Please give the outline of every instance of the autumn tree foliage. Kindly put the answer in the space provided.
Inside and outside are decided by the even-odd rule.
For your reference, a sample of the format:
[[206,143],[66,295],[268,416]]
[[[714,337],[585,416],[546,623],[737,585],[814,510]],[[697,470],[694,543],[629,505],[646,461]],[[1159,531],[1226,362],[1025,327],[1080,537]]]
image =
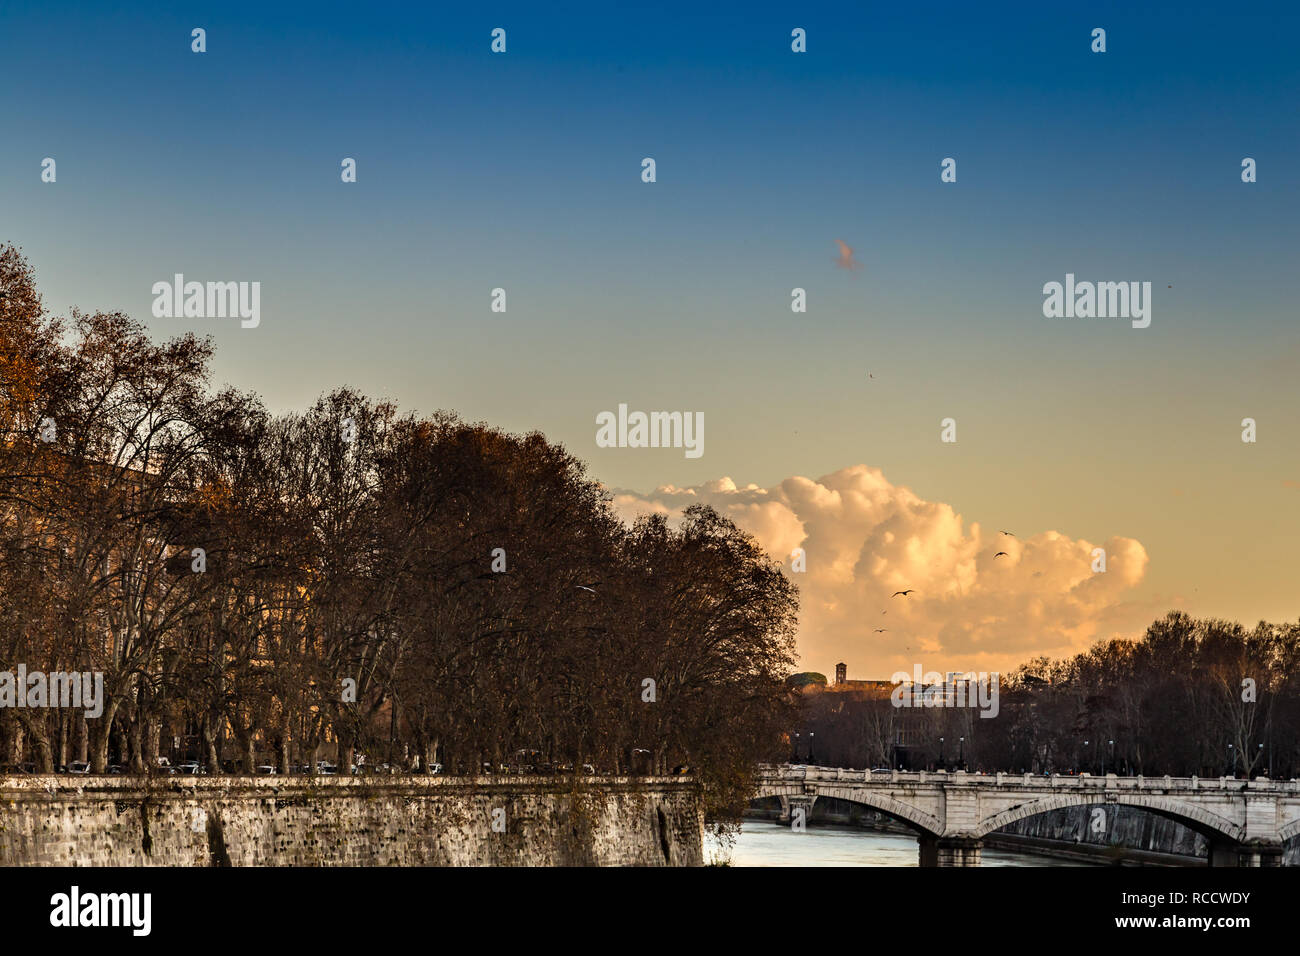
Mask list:
[[972,707],[894,708],[890,701],[834,692],[806,695],[796,740],[804,742],[796,759],[848,767],[905,765],[908,769],[957,768],[959,759],[970,770],[1053,773],[1294,777],[1300,768],[1300,624],[1261,622],[1252,628],[1217,619],[1198,619],[1174,611],[1151,624],[1139,640],[1106,640],[1066,660],[1033,659],[1001,678],[998,716],[985,719]]
[[528,766],[555,772],[664,773],[688,767],[705,781],[714,811],[737,810],[758,760],[775,756],[793,713],[783,681],[792,666],[797,594],[774,562],[730,521],[705,508],[692,508],[676,526],[654,516],[628,528],[613,515],[608,495],[577,459],[539,434],[515,435],[445,413],[422,418],[341,387],[302,412],[273,416],[254,395],[211,387],[211,342],[189,333],[159,344],[126,315],[74,313],[66,322],[47,316],[26,261],[14,247],[2,247],[0,265],[0,668],[103,672],[106,701],[99,719],[68,709],[0,709],[0,764],[47,771],[77,759],[143,773],[163,756],[196,758],[211,771],[314,768],[318,759],[365,766],[470,773]]

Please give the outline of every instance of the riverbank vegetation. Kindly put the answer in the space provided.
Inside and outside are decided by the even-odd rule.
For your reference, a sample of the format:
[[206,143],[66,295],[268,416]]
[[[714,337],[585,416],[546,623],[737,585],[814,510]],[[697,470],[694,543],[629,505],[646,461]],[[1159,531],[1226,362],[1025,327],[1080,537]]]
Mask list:
[[1044,773],[1105,773],[1216,777],[1220,775],[1294,777],[1300,768],[1300,625],[1262,622],[1250,629],[1237,623],[1172,612],[1151,625],[1140,640],[1109,640],[1066,660],[1033,659],[1000,680],[998,715],[983,719],[974,707],[894,707],[888,696],[826,692],[805,696],[804,724],[796,729],[801,750],[789,756],[833,766],[935,768]]
[[44,771],[85,758],[93,771],[139,772],[188,757],[210,772],[315,769],[324,753],[345,773],[358,760],[363,769],[634,774],[695,772],[708,788],[710,812],[739,811],[756,764],[775,755],[793,713],[783,682],[793,663],[797,591],[750,537],[709,508],[693,507],[675,524],[656,514],[627,527],[613,515],[608,494],[572,454],[538,434],[515,435],[444,412],[421,417],[342,387],[303,412],[274,415],[253,395],[209,385],[212,345],[191,333],[158,343],[124,314],[74,314],[65,322],[46,314],[26,260],[8,246],[0,255],[0,667],[103,673],[103,715],[92,720],[69,708],[0,708],[0,764]]

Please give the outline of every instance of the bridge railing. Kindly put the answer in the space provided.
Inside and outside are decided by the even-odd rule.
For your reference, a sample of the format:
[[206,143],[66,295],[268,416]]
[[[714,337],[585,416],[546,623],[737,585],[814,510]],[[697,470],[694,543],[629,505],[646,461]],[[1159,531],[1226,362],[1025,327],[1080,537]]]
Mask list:
[[1070,775],[1052,774],[977,773],[936,771],[879,771],[788,765],[763,765],[759,775],[770,780],[828,783],[839,782],[857,784],[905,785],[1013,786],[1021,788],[1086,790],[1239,791],[1300,792],[1300,781],[1220,777],[1120,776],[1113,774],[1098,776],[1087,774]]

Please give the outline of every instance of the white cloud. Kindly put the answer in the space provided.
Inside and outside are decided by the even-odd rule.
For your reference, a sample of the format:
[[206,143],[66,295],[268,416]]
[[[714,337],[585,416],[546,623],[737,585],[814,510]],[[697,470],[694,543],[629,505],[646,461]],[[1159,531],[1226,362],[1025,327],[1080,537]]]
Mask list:
[[[1125,598],[1143,579],[1149,558],[1139,541],[1121,536],[1094,543],[1050,530],[1015,538],[968,523],[946,503],[927,501],[887,480],[879,469],[857,464],[816,480],[796,475],[771,488],[738,485],[726,477],[693,488],[661,487],[649,495],[617,492],[613,504],[625,521],[650,511],[675,515],[693,503],[707,503],[748,531],[789,570],[791,550],[801,546],[807,553],[807,573],[790,575],[801,591],[799,652],[804,667],[828,672],[839,659],[848,663],[851,676],[881,678],[919,663],[927,670],[1009,670],[1034,655],[1065,656],[1085,649],[1098,638],[1136,635],[1152,619],[1150,607]],[[1093,548],[1105,548],[1107,573],[1093,573]],[[894,590],[915,589],[909,597],[891,597]]]

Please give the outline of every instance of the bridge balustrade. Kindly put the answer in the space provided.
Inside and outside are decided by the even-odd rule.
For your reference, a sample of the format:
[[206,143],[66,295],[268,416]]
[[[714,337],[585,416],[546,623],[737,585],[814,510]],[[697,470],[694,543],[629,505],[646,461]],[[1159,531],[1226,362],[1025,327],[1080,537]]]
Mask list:
[[891,770],[888,775],[843,768],[776,766],[760,766],[760,774],[775,775],[781,779],[811,782],[854,782],[888,784],[937,784],[1000,787],[1015,781],[1016,786],[1047,790],[1066,788],[1093,789],[1188,791],[1220,790],[1227,791],[1300,792],[1300,781],[1220,777],[1214,778],[1162,776],[1158,777],[1078,774],[1065,776],[1058,774],[1047,776],[1032,773],[1016,774],[1000,771],[990,774],[974,774],[963,771],[907,771]]

